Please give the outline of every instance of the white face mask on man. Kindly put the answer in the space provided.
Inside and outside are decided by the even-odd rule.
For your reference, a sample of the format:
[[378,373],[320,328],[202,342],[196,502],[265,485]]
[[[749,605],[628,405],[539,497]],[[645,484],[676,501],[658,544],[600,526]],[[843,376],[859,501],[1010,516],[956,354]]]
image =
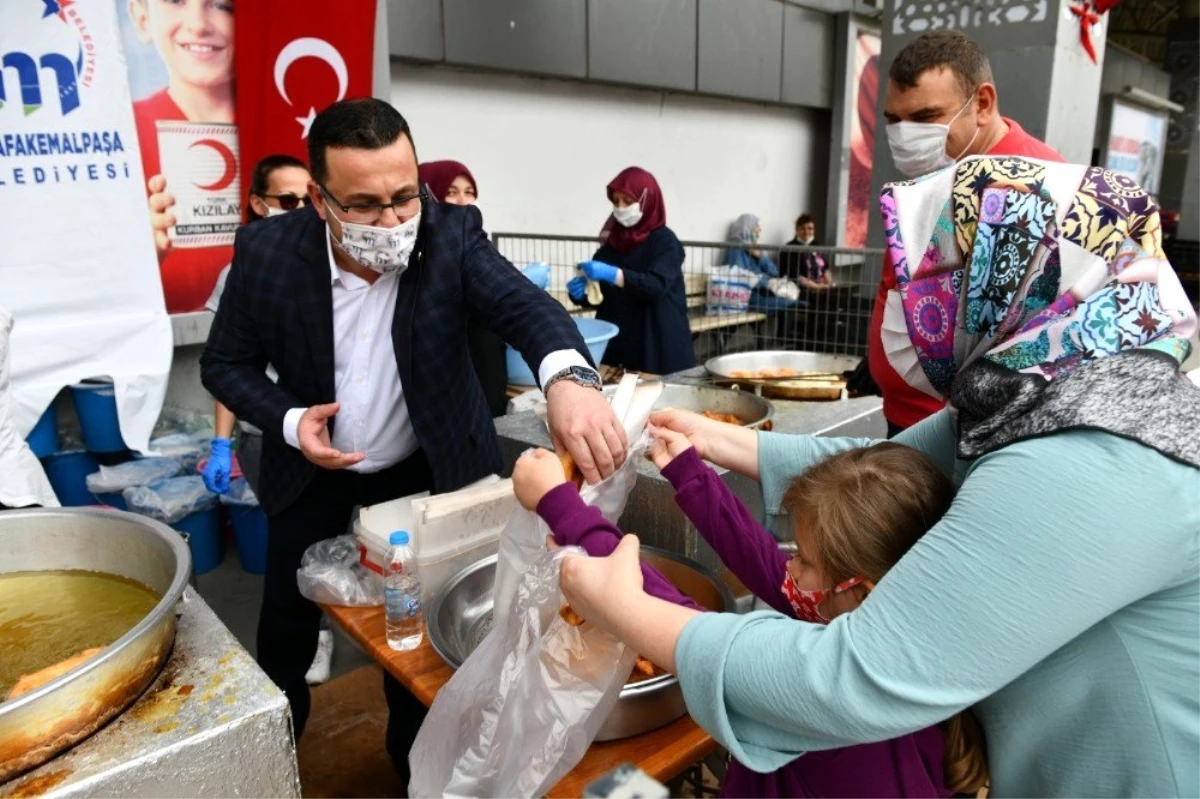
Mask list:
[[[342,229],[341,241],[333,238],[334,244],[359,265],[384,275],[400,271],[407,267],[417,239],[421,216],[420,211],[409,220],[389,228],[353,223],[338,219]],[[336,217],[326,202],[327,212]]]
[[953,164],[968,151],[978,135],[978,126],[971,140],[956,157],[947,155],[946,146],[951,126],[974,101],[973,92],[971,97],[948,123],[922,123],[903,121],[888,124],[886,128],[889,146],[896,168],[907,177],[914,178],[933,172]]

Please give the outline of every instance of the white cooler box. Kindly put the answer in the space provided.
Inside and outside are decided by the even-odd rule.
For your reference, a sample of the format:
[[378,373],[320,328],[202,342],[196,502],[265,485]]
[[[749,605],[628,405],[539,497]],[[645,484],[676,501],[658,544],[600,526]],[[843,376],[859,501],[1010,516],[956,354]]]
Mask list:
[[361,563],[378,574],[383,575],[391,533],[401,529],[409,532],[422,584],[422,602],[428,604],[450,578],[471,564],[498,551],[499,536],[517,505],[511,480],[492,475],[459,491],[432,496],[427,492],[361,508],[353,524],[353,531],[358,541]]

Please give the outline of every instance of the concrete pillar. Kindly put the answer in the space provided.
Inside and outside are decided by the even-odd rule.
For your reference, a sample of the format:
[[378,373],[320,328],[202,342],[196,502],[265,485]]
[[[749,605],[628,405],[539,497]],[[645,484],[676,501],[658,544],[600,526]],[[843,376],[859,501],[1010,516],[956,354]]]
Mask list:
[[[883,114],[887,70],[898,51],[926,31],[956,29],[980,43],[989,57],[997,87],[1001,114],[1017,121],[1029,133],[1048,142],[1072,162],[1091,163],[1102,67],[1092,63],[1080,44],[1079,18],[1072,14],[1070,0],[887,0],[883,18],[880,100],[873,177],[876,192],[886,182],[899,179],[888,149]],[[1103,60],[1107,15],[1092,29],[1092,39],[1100,64]],[[877,247],[883,240],[877,215],[872,215],[870,242]]]
[[1169,28],[1164,68],[1171,74],[1170,99],[1184,107],[1184,112],[1171,115],[1164,161],[1164,172],[1160,199],[1164,208],[1179,209],[1181,213],[1179,239],[1191,241],[1200,240],[1200,172],[1197,168],[1200,124],[1200,71],[1198,61],[1200,50],[1200,4],[1195,0],[1187,0],[1179,5],[1180,15]]

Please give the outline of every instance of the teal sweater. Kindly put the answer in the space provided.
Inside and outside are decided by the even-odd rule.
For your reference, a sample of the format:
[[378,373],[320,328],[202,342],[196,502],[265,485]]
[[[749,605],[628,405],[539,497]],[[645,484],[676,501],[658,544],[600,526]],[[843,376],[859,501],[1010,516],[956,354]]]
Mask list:
[[[972,705],[986,731],[993,796],[1198,796],[1200,790],[1200,473],[1139,444],[1097,431],[1073,431],[1017,443],[968,463],[955,458],[955,423],[945,410],[895,439],[928,454],[959,488],[950,510],[885,577],[860,608],[823,626],[800,623],[772,612],[700,615],[687,624],[676,647],[677,670],[690,714],[741,761],[757,771],[772,771],[805,752],[887,739],[928,727]],[[761,433],[759,461],[767,513],[775,515],[790,478],[834,452],[874,442]]]

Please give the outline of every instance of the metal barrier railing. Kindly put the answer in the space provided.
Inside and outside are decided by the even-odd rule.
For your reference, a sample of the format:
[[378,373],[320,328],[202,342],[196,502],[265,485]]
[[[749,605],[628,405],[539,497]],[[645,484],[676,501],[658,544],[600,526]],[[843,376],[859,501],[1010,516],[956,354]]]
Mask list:
[[[742,312],[717,313],[709,306],[709,281],[714,267],[729,265],[728,243],[681,241],[685,252],[683,274],[697,363],[719,354],[761,349],[784,349],[865,356],[867,348],[867,330],[882,269],[884,251],[880,249],[854,249],[823,247],[785,247],[760,245],[759,251],[766,256],[787,275],[789,264],[800,274],[818,258],[824,263],[834,285],[821,289],[800,288],[797,300],[777,296],[766,288],[757,288],[751,295],[749,307]],[[578,307],[567,297],[567,282],[576,275],[576,265],[593,257],[599,245],[595,237],[500,233],[491,236],[498,251],[519,267],[539,261],[552,267],[548,291],[572,313],[592,315],[595,311]]]

